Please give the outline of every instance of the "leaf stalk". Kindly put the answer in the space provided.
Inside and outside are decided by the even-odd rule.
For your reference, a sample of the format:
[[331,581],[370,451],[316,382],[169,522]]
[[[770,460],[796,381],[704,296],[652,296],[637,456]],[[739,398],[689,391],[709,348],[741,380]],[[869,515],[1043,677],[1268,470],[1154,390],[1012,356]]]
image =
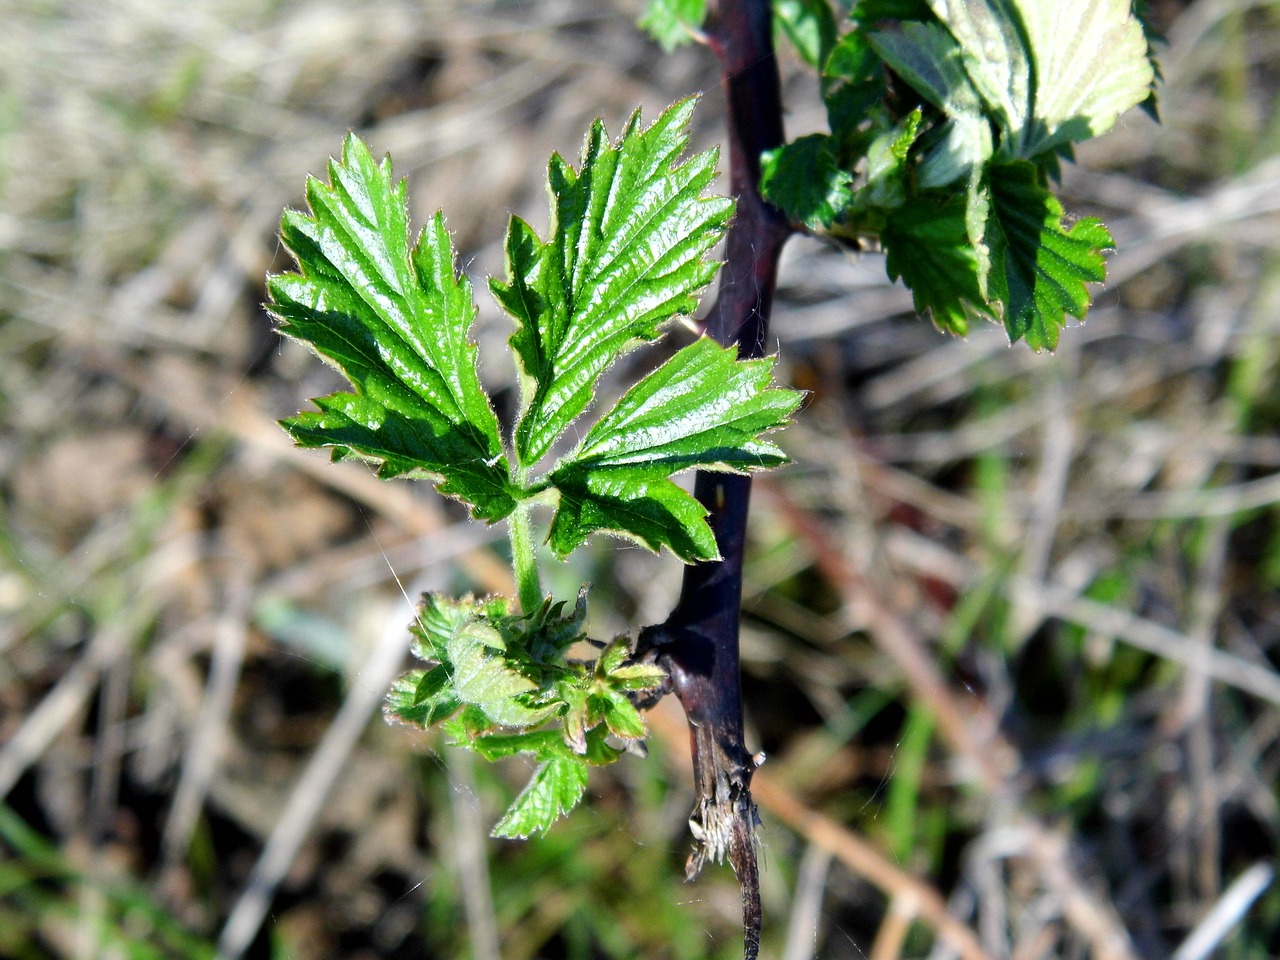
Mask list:
[[542,606],[544,595],[537,565],[530,513],[531,506],[527,500],[518,503],[508,519],[508,532],[516,581],[517,595],[522,612],[527,615],[534,613]]

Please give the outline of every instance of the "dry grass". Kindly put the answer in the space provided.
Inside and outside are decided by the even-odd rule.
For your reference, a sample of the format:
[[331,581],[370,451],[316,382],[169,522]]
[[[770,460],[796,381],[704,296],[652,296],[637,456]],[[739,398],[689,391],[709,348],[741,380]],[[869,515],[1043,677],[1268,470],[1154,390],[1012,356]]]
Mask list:
[[[631,27],[634,6],[582,2],[189,4],[8,2],[0,44],[0,492],[0,852],[0,955],[19,957],[211,956],[213,942],[250,957],[735,957],[737,892],[724,872],[681,886],[689,792],[678,716],[660,710],[655,756],[596,775],[591,804],[534,844],[500,844],[483,837],[523,770],[480,770],[376,719],[377,704],[406,647],[407,597],[425,588],[507,590],[492,531],[471,526],[430,492],[293,450],[274,423],[333,382],[306,352],[279,343],[260,307],[265,272],[284,267],[274,225],[351,127],[394,156],[422,217],[442,205],[473,278],[500,271],[500,235],[509,211],[542,220],[545,155],[574,152],[592,116],[611,123],[704,88],[697,141],[715,143],[720,123],[713,60],[697,49],[664,58]],[[1280,953],[1280,900],[1270,874],[1280,835],[1280,268],[1280,6],[1206,1],[1155,5],[1167,31],[1160,127],[1135,114],[1066,173],[1068,207],[1104,216],[1119,244],[1093,316],[1050,357],[1009,348],[995,328],[953,342],[911,317],[874,256],[855,262],[810,242],[790,247],[775,326],[788,374],[815,397],[785,441],[798,464],[760,486],[744,640],[751,735],[772,757],[762,772],[767,956],[846,958],[912,956],[1262,958]],[[602,545],[554,586],[568,596],[584,578],[599,584],[595,632],[662,620],[679,584],[671,561]],[[809,80],[789,81],[792,133],[818,127]],[[506,323],[482,297],[482,350],[500,345]],[[498,392],[511,376],[500,361],[482,371]]]

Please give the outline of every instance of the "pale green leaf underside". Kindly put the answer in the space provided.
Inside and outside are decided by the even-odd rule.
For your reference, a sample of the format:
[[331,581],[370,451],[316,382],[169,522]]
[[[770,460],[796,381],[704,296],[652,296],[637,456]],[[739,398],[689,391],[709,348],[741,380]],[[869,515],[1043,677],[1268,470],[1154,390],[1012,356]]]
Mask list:
[[[993,120],[1001,132],[1000,153],[1007,159],[1034,159],[1062,145],[1100,135],[1112,126],[1120,114],[1147,98],[1154,75],[1140,23],[1131,14],[1128,0],[928,0],[941,23],[907,21],[895,29],[872,32],[867,39],[888,65],[952,121],[951,142],[935,148],[923,185],[945,185],[991,155],[989,137],[981,129]],[[942,155],[952,147],[963,155],[951,158]]]
[[719,265],[704,258],[725,229],[733,208],[732,200],[701,195],[716,175],[716,152],[709,151],[679,162],[695,100],[689,99],[670,107],[650,127],[642,128],[637,110],[616,144],[610,144],[602,122],[596,121],[587,136],[579,172],[554,155],[548,173],[551,202],[551,236],[544,243],[525,222],[513,218],[506,243],[507,281],[491,281],[492,292],[518,325],[510,340],[531,386],[515,432],[515,449],[520,467],[533,466],[592,401],[599,376],[617,357],[640,342],[654,340],[663,322],[694,310],[697,293],[712,279]]
[[497,421],[478,380],[474,345],[467,339],[476,312],[469,282],[455,272],[455,254],[442,218],[438,213],[423,230],[416,245],[411,245],[403,181],[395,184],[389,160],[377,164],[366,146],[352,134],[346,141],[341,162],[330,161],[328,185],[310,177],[306,189],[311,215],[290,211],[283,218],[280,235],[298,262],[300,273],[269,277],[270,306],[284,333],[306,343],[345,373],[356,392],[335,394],[316,402],[321,412],[300,415],[283,423],[301,446],[332,446],[338,456],[357,456],[379,463],[381,475],[424,474],[438,478],[441,491],[469,501],[476,516],[492,520],[507,515],[513,504]]
[[1141,24],[1132,14],[1130,0],[930,0],[930,6],[955,39],[967,77],[1003,132],[1002,153],[1007,158],[1033,159],[1061,145],[1094,137],[1110,129],[1119,115],[1147,98],[1154,77]]
[[533,709],[521,703],[520,696],[537,691],[537,685],[527,677],[509,667],[501,654],[505,647],[500,634],[494,626],[481,620],[469,620],[458,627],[447,642],[448,666],[452,669],[454,687],[460,701],[479,707],[491,721],[502,726],[516,727],[533,725],[545,720],[551,711],[547,708]]
[[1141,23],[1131,14],[1131,0],[1094,0],[1088,3],[1041,0],[1021,0],[1017,3],[1027,34],[1036,71],[1036,97],[1033,125],[1024,131],[1019,156],[1034,157],[1062,143],[1083,140],[1100,135],[1112,127],[1118,116],[1147,98],[1155,75]]
[[[982,99],[1001,128],[1016,135],[1028,122],[1032,104],[1032,63],[1019,34],[1018,25],[1009,8],[1020,5],[1014,0],[929,0],[930,6],[955,39],[959,48],[959,59],[973,88]],[[1062,5],[1075,9],[1084,4],[1073,1]]]

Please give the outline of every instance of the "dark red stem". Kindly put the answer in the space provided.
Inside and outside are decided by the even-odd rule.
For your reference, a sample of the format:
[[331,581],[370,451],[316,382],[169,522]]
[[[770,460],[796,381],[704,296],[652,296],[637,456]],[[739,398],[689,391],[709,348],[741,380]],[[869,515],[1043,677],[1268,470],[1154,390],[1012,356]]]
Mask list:
[[[754,832],[756,817],[749,784],[756,765],[744,744],[738,644],[743,560],[751,481],[747,476],[698,472],[694,492],[706,508],[723,559],[686,568],[681,595],[666,624],[646,629],[640,642],[666,666],[690,724],[697,796],[692,822],[698,846],[688,865],[690,877],[708,860],[728,856],[743,889],[745,956],[755,960],[761,923]],[[726,239],[726,251],[717,300],[707,319],[707,333],[722,344],[737,344],[741,357],[758,357],[764,353],[780,252],[791,231],[783,214],[763,201],[759,191],[761,153],[784,143],[779,75],[772,45],[772,18],[770,0],[712,0],[705,29],[709,45],[720,59],[727,104],[731,191],[737,199],[737,214]]]

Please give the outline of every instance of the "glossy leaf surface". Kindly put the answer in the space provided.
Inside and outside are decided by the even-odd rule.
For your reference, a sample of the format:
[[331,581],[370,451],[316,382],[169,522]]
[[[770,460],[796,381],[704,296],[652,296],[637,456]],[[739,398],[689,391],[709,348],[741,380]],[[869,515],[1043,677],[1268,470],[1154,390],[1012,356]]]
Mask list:
[[733,209],[732,200],[701,195],[716,176],[716,153],[712,150],[680,161],[695,100],[687,99],[666,110],[650,127],[643,127],[637,110],[616,144],[610,144],[602,122],[592,124],[577,171],[557,155],[550,161],[548,176],[551,204],[551,236],[543,242],[528,224],[513,218],[506,240],[507,281],[491,281],[491,289],[518,326],[510,341],[531,387],[515,431],[515,450],[520,467],[533,466],[592,401],[599,377],[616,359],[639,343],[656,339],[661,325],[675,316],[693,312],[697,294],[712,278],[719,266],[704,257],[723,233]]
[[352,134],[345,143],[341,162],[330,161],[328,185],[310,177],[306,188],[311,214],[287,211],[281,225],[282,238],[298,262],[300,273],[269,277],[270,310],[280,321],[282,333],[302,341],[343,372],[355,388],[353,393],[336,393],[315,401],[319,412],[303,413],[282,422],[299,445],[332,447],[336,457],[359,457],[378,463],[381,476],[428,475],[437,478],[440,491],[468,502],[475,517],[495,521],[510,512],[514,502],[496,418],[478,379],[475,346],[467,339],[476,313],[469,282],[455,273],[455,254],[442,217],[438,213],[411,245],[404,185],[393,181],[390,161],[376,162],[366,146]]
[[550,545],[562,557],[597,530],[630,538],[656,551],[664,545],[686,561],[712,559],[718,553],[702,506],[668,477],[693,467],[744,472],[783,464],[786,455],[759,435],[782,426],[800,403],[800,393],[770,387],[773,359],[737,361],[736,352],[705,337],[689,345],[630,389],[592,428],[577,448],[558,464],[550,478],[560,492],[560,502],[551,526]]
[[811,229],[830,226],[852,199],[853,174],[840,163],[834,137],[813,133],[766,153],[762,159],[761,192],[773,203],[788,211],[793,218]]

